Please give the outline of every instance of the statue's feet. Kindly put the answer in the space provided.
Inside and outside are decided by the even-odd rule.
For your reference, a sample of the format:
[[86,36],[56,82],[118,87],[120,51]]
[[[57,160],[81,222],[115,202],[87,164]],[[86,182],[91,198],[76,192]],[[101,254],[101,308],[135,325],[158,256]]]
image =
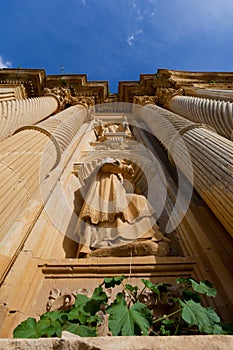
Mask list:
[[127,244],[119,246],[115,246],[102,248],[97,249],[90,253],[87,257],[111,257],[109,256],[117,257],[140,256],[152,255],[157,256],[168,256],[170,249],[170,243],[168,239],[164,239],[158,242],[150,240],[144,240],[131,242]]

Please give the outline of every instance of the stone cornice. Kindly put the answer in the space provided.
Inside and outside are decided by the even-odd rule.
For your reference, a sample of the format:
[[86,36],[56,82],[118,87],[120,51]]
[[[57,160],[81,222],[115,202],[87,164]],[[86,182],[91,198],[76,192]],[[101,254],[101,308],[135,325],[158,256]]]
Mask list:
[[108,81],[87,81],[87,76],[84,74],[69,74],[67,75],[48,75],[46,78],[46,87],[51,88],[57,87],[70,88],[72,95],[74,95],[81,98],[86,97],[94,97],[95,101],[95,104],[99,104],[104,103],[108,95]]
[[182,88],[189,87],[209,88],[232,89],[233,87],[233,72],[198,72],[186,71],[163,69],[158,69],[157,73],[155,76],[155,85],[157,88],[164,87]]
[[108,96],[108,81],[87,81],[87,77],[85,74],[51,75],[46,75],[45,70],[41,69],[20,69],[22,68],[14,69],[10,69],[0,69],[0,84],[8,84],[13,85],[18,84],[22,84],[25,88],[28,98],[42,96],[43,92],[46,87],[50,89],[57,88],[70,88],[72,95],[83,98],[84,97],[94,97],[95,101],[95,104],[99,104],[104,103]]
[[154,85],[155,74],[141,74],[140,76],[140,80],[138,81],[121,81],[119,82],[118,91],[118,98],[119,102],[124,102],[133,103],[134,97],[137,96],[142,96],[146,95],[151,96],[155,96],[156,89]]
[[[200,89],[229,90],[233,90],[233,72],[194,72],[163,69],[158,69],[157,74],[141,74],[139,81],[119,81],[118,93],[113,95],[109,94],[108,81],[87,81],[87,74],[74,74],[46,75],[45,70],[41,69],[4,68],[0,70],[0,84],[17,85],[21,84],[25,89],[27,98],[42,96],[45,87],[50,89],[57,88],[69,88],[72,95],[81,98],[86,97],[95,98],[95,105],[107,102],[122,102],[133,103],[134,96],[155,96],[158,89],[164,88],[183,89],[186,95],[192,94],[193,90]],[[231,95],[227,100],[232,100]]]
[[20,69],[22,68],[14,69],[5,68],[0,70],[0,84],[12,84],[10,85],[22,84],[24,87],[28,98],[35,97],[39,97],[43,95],[43,90],[45,86],[45,77],[46,75],[45,70],[41,69]]

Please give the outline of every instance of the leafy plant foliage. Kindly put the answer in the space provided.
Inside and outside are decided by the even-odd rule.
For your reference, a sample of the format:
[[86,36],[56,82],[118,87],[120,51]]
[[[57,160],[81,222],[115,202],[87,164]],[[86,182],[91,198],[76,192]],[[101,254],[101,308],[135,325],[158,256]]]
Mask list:
[[[162,335],[160,336],[187,334],[233,334],[233,325],[223,325],[220,319],[213,308],[206,308],[202,306],[200,293],[210,297],[216,297],[216,291],[212,284],[208,281],[204,281],[198,282],[191,278],[180,278],[176,280],[176,286],[165,283],[161,283],[153,284],[150,280],[141,279],[144,286],[140,291],[139,286],[134,286],[124,282],[126,278],[124,275],[119,277],[105,278],[102,284],[95,289],[91,297],[80,294],[76,296],[75,304],[65,311],[61,310],[57,310],[45,313],[37,320],[34,318],[29,318],[17,326],[13,333],[14,338],[60,337],[63,331],[68,331],[83,337],[94,337],[99,335],[98,330],[106,319],[108,330],[113,336],[154,335]],[[112,302],[107,294],[108,290],[117,287],[121,287],[121,292],[117,293],[115,298]]]
[[129,308],[128,307],[124,297],[124,293],[118,293],[115,300],[111,306],[107,308],[106,313],[110,314],[109,321],[109,327],[113,335],[117,336],[118,335],[128,336],[139,335],[147,335],[152,324],[152,317],[151,313],[144,303],[136,302]]

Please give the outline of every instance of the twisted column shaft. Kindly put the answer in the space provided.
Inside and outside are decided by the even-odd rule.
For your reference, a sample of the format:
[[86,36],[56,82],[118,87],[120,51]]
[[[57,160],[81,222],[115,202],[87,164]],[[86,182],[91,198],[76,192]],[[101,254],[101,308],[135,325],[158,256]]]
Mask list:
[[[176,166],[180,169],[191,183],[194,175],[194,187],[229,233],[233,236],[233,218],[232,214],[233,210],[233,151],[232,142],[199,124],[196,124],[180,116],[154,105],[148,105],[142,108],[141,113],[144,121],[149,127],[152,132],[161,142],[175,161]],[[184,142],[185,142],[188,152],[184,152]]]
[[177,95],[170,98],[165,106],[172,111],[189,119],[193,121],[193,122],[204,123],[211,126],[221,135],[229,139],[233,139],[233,103],[229,102],[203,98],[198,97],[186,96],[181,96]]
[[[0,220],[0,238],[3,237],[12,224],[21,212],[30,198],[39,188],[40,184],[48,173],[58,164],[62,153],[68,145],[86,118],[87,114],[86,108],[81,105],[76,105],[63,111],[43,122],[34,126],[26,126],[18,130],[16,134],[0,143],[0,181],[1,185],[0,194],[1,197],[0,208],[1,215]],[[50,126],[53,122],[53,127]]]
[[57,99],[53,96],[42,96],[44,97],[39,97],[27,99],[12,100],[6,101],[0,101],[0,141],[12,135],[14,131],[23,126],[28,125],[32,125],[36,123],[50,115],[58,109],[59,103]]

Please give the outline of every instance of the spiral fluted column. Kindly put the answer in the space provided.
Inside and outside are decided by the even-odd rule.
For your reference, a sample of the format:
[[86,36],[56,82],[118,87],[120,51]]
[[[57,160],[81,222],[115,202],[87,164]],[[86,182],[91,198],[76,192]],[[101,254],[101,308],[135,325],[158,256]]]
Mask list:
[[34,98],[5,101],[0,101],[0,141],[12,135],[14,131],[23,126],[28,125],[32,125],[36,123],[50,115],[56,111],[59,107],[59,100],[54,96],[50,95],[48,96],[38,97]]
[[[184,118],[164,109],[154,105],[148,105],[142,108],[141,114],[145,123],[148,125],[152,133],[157,137],[167,150],[171,159],[175,160],[175,164],[184,174],[191,183],[194,177],[194,187],[229,233],[233,236],[233,151],[232,142],[208,129],[203,125],[194,123]],[[185,153],[184,146],[188,149]]]
[[233,103],[218,100],[202,98],[198,97],[186,96],[182,96],[176,95],[167,100],[166,107],[173,112],[183,116],[193,121],[193,122],[204,123],[211,126],[221,135],[229,139],[233,140]]
[[0,194],[1,198],[0,209],[1,214],[0,219],[0,238],[3,237],[14,221],[21,212],[30,198],[39,188],[41,182],[45,177],[59,162],[62,153],[71,141],[80,127],[87,117],[87,109],[81,105],[76,105],[63,111],[43,122],[34,126],[26,126],[20,129],[12,136],[0,143],[0,181],[1,185]]

